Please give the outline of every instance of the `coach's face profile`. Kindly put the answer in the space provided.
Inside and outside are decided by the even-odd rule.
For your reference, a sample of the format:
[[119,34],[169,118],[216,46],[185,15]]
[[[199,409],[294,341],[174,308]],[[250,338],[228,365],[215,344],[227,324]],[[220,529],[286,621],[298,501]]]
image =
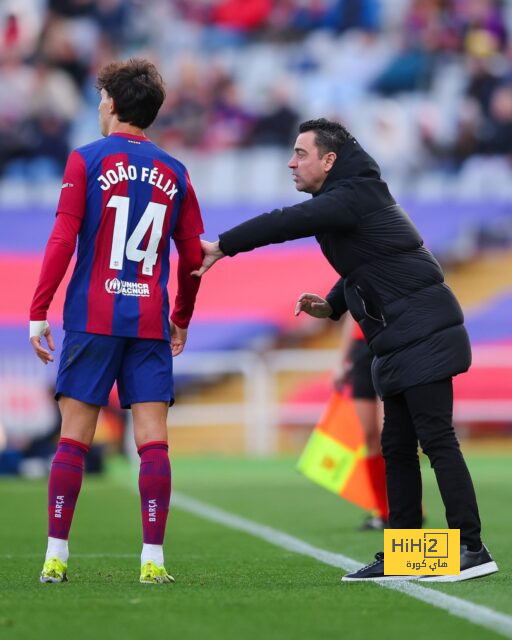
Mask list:
[[315,132],[313,131],[308,131],[300,133],[296,140],[292,157],[288,162],[288,166],[292,171],[292,179],[294,180],[297,190],[309,193],[315,193],[319,191],[323,184],[336,159],[336,154],[333,152],[324,152],[317,146]]

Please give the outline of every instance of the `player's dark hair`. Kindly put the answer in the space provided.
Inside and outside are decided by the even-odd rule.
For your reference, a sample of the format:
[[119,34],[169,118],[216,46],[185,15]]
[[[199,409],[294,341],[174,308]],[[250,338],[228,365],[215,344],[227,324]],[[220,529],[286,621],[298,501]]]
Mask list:
[[351,136],[347,129],[338,122],[330,121],[324,118],[313,120],[309,120],[304,122],[299,125],[299,132],[302,133],[309,131],[315,131],[315,143],[318,149],[319,155],[322,156],[326,153],[331,152],[338,154],[342,147]]
[[125,62],[112,62],[100,69],[97,78],[97,86],[98,90],[104,89],[114,101],[116,114],[120,122],[127,122],[142,129],[149,127],[156,117],[165,97],[165,90],[162,78],[154,65],[148,60],[133,58]]

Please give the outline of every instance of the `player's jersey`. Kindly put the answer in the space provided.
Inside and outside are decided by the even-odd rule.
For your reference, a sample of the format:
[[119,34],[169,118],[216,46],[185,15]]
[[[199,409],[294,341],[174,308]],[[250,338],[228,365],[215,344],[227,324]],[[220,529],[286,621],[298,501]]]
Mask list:
[[64,312],[64,329],[109,335],[170,340],[169,309],[167,286],[170,271],[169,256],[171,237],[182,240],[198,236],[204,231],[197,200],[184,166],[145,137],[122,134],[113,134],[72,151],[65,170],[58,212],[68,213],[82,218],[78,241],[77,262],[67,291]]

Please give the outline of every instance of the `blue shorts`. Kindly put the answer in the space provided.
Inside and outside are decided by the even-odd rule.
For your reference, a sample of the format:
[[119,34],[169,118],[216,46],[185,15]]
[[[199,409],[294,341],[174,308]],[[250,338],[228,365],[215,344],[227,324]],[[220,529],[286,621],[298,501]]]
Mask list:
[[95,405],[107,405],[109,394],[116,380],[122,408],[129,408],[132,403],[158,401],[174,404],[174,391],[172,369],[172,357],[170,344],[164,340],[119,337],[71,331],[66,331],[64,339],[56,385],[56,400],[62,395]]

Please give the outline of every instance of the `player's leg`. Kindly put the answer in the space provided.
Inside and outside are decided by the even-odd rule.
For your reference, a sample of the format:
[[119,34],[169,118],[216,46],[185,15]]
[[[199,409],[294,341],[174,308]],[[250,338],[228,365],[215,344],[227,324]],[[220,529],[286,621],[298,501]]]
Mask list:
[[173,401],[172,358],[169,344],[159,340],[132,340],[126,351],[118,382],[121,403],[123,407],[131,406],[133,417],[135,440],[140,458],[139,487],[141,502],[143,545],[141,556],[141,582],[154,584],[175,581],[165,571],[163,546],[171,492],[171,470],[168,452],[167,433],[167,415],[169,406]]
[[352,384],[352,393],[355,410],[363,430],[367,451],[366,464],[368,476],[376,498],[377,506],[376,512],[370,515],[361,526],[361,530],[381,530],[387,526],[388,514],[388,508],[384,459],[381,452],[382,410],[382,403],[377,397],[373,384],[371,374],[371,365],[373,357],[364,340],[355,340],[351,352],[352,368],[350,376]]
[[115,379],[118,339],[105,336],[95,336],[91,334],[68,332],[64,340],[56,387],[56,393],[62,418],[61,436],[50,472],[48,490],[48,542],[45,562],[41,576],[41,582],[65,582],[69,554],[68,540],[73,517],[83,478],[85,457],[94,436],[100,406],[107,403],[110,390]]
[[58,402],[62,417],[61,437],[50,471],[48,489],[48,541],[44,567],[41,576],[41,582],[60,582],[66,580],[66,571],[69,554],[68,539],[74,513],[83,478],[85,457],[93,438],[100,407],[82,402],[62,395]]
[[377,407],[377,403],[375,399],[371,399],[359,397],[353,397],[354,406],[363,430],[368,457],[376,456],[381,454],[380,436],[381,430],[378,420]]
[[132,403],[135,439],[140,459],[139,484],[143,537],[143,545],[141,555],[141,582],[154,583],[160,575],[164,582],[170,581],[164,567],[164,553],[163,546],[171,492],[171,471],[167,440],[167,421],[168,403],[160,402]]
[[360,530],[383,530],[387,525],[389,515],[386,485],[385,464],[382,454],[380,441],[381,437],[381,425],[379,421],[378,399],[354,398],[354,406],[363,430],[367,450],[366,465],[368,475],[377,503],[376,512],[365,520]]

